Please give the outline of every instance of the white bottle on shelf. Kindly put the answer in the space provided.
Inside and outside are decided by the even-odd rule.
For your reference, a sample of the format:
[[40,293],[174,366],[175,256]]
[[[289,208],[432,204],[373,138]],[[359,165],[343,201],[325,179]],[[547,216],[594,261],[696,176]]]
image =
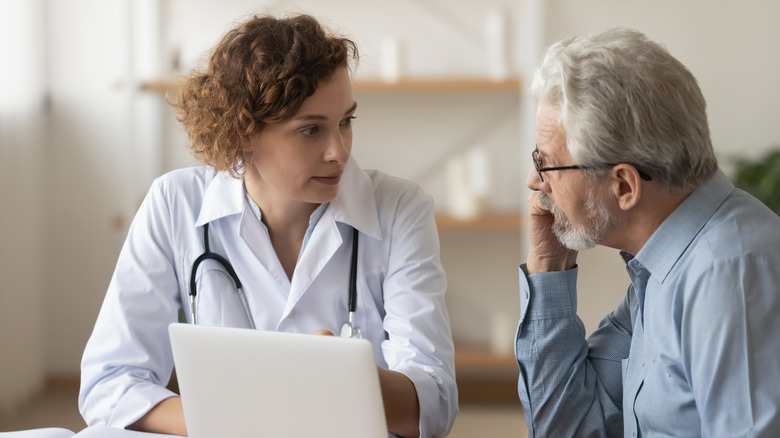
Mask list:
[[486,16],[485,27],[485,38],[487,61],[488,76],[495,81],[501,81],[507,79],[509,67],[508,66],[508,40],[507,29],[508,25],[505,12],[502,8],[496,7],[489,9]]
[[380,72],[382,80],[389,83],[394,83],[400,80],[404,73],[404,49],[402,40],[396,36],[389,35],[382,38],[380,50]]

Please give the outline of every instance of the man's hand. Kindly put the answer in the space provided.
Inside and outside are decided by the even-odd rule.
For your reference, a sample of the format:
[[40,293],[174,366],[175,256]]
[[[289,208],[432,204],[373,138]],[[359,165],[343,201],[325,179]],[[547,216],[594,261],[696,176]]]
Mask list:
[[530,244],[526,267],[529,274],[541,272],[556,271],[571,269],[576,265],[577,252],[568,249],[562,245],[554,234],[552,228],[555,217],[540,201],[541,192],[533,191],[528,199],[528,205],[529,219],[528,224]]

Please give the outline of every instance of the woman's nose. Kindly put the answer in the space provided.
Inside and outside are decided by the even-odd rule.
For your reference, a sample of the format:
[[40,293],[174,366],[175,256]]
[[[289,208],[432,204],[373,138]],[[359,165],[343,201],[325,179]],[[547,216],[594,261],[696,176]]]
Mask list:
[[345,162],[349,158],[350,150],[349,139],[344,138],[341,134],[335,134],[330,140],[325,155],[326,162],[327,161]]

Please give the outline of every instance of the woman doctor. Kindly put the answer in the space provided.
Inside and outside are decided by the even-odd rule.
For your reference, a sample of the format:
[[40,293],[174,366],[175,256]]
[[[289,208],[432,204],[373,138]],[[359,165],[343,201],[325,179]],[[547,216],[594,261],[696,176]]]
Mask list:
[[192,264],[206,249],[227,259],[241,283],[246,302],[246,315],[230,272],[216,260],[205,260],[195,269],[195,315],[198,324],[249,328],[251,320],[257,329],[307,333],[326,332],[339,333],[347,317],[353,230],[358,230],[357,297],[354,325],[373,343],[389,430],[401,436],[443,437],[450,431],[457,409],[452,340],[444,298],[446,280],[440,261],[432,199],[412,183],[374,171],[361,170],[351,157],[352,125],[356,111],[348,68],[358,51],[352,41],[326,34],[314,18],[303,15],[289,18],[254,17],[228,32],[212,53],[206,69],[189,77],[176,104],[179,119],[189,136],[193,153],[208,166],[173,171],[154,181],[131,226],[95,326],[83,356],[79,408],[87,423],[186,436],[181,399],[166,388],[173,365],[167,329],[183,306],[189,319]]

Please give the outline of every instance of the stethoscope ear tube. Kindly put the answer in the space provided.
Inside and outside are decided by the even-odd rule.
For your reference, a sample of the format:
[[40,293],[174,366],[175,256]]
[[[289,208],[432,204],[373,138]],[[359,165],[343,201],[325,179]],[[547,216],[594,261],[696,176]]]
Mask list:
[[353,229],[352,255],[351,256],[350,281],[348,308],[350,313],[355,313],[357,302],[357,292],[356,287],[358,252],[358,239],[359,233],[357,229]]
[[[208,229],[210,224],[206,223],[203,227],[204,253],[197,257],[192,266],[190,281],[190,307],[191,323],[196,325],[196,303],[195,303],[197,292],[196,279],[197,269],[202,262],[209,259],[217,261],[223,266],[235,283],[236,289],[248,323],[252,329],[256,328],[244,294],[242,290],[242,285],[234,269],[227,259],[217,254],[210,251]],[[355,312],[357,305],[357,289],[356,285],[357,271],[359,231],[353,227],[353,234],[348,303],[348,320],[342,328],[342,335],[359,339],[362,335],[360,328],[356,327],[354,323]]]
[[216,261],[224,267],[233,280],[249,324],[253,328],[255,328],[254,323],[248,308],[242,289],[242,285],[235,271],[230,263],[224,257],[210,251],[209,238],[208,232],[209,224],[207,223],[203,225],[204,253],[197,257],[193,264],[191,273],[190,284],[190,306],[191,320],[192,324],[196,324],[195,298],[197,293],[196,288],[196,276],[198,267],[203,261],[211,259]]
[[362,338],[362,334],[360,328],[356,326],[354,321],[357,302],[357,290],[356,286],[358,251],[358,243],[359,233],[357,229],[353,227],[353,237],[351,261],[350,274],[350,279],[348,303],[348,321],[343,325],[341,335],[345,337],[356,338]]

